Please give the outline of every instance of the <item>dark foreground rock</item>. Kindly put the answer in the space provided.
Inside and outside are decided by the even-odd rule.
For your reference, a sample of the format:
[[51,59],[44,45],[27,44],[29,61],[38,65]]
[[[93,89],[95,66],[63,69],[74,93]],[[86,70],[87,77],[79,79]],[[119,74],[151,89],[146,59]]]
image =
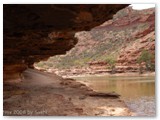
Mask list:
[[92,28],[101,24],[107,20],[112,18],[112,17],[116,12],[125,7],[129,5],[125,4],[76,4],[78,5],[72,4],[4,4],[3,7],[3,28],[4,46],[3,44],[4,52],[3,60],[4,66],[4,79],[7,80],[14,78],[19,78],[19,74],[23,71],[28,67],[32,68],[34,63],[39,61],[48,59],[51,56],[62,54],[64,54],[69,50],[74,47],[78,40],[73,37],[77,31],[88,30]]

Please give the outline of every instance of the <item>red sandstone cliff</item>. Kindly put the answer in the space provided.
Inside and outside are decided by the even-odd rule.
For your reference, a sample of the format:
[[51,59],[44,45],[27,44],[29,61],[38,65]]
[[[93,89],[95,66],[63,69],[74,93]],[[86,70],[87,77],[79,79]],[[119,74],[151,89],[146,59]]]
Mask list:
[[66,55],[54,57],[50,58],[46,64],[49,63],[51,68],[65,69],[76,68],[88,68],[92,70],[105,69],[107,64],[105,60],[108,56],[114,56],[116,59],[116,65],[117,71],[121,72],[130,71],[137,71],[139,67],[137,62],[137,58],[139,57],[143,50],[147,50],[154,54],[155,54],[155,10],[154,8],[142,10],[134,10],[130,7],[128,7],[121,10],[114,15],[112,19],[95,28],[90,31],[85,31],[79,32],[74,35],[78,38],[78,42],[75,47],[66,54]]

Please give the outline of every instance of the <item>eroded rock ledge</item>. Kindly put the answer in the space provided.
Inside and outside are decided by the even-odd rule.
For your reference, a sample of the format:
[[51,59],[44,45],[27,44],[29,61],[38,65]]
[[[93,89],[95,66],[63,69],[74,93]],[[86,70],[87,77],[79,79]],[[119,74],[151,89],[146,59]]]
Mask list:
[[35,62],[46,59],[51,56],[59,54],[65,54],[65,52],[71,49],[78,42],[74,37],[75,32],[83,30],[88,30],[96,26],[101,24],[107,20],[112,18],[113,14],[114,14],[119,10],[129,5],[126,4],[110,4],[104,5],[106,4],[100,5],[95,4],[93,5],[89,5],[85,4],[85,5],[80,4],[76,5],[72,4],[73,5],[63,5],[65,4],[58,5],[54,5],[48,4],[44,5],[20,4],[6,4],[3,6],[4,16],[4,34],[3,32],[4,40],[4,79],[17,78],[21,72],[25,70],[28,67],[32,67],[32,64]]
[[23,81],[16,84],[9,82],[4,83],[4,96],[3,107],[4,105],[3,111],[4,109],[3,115],[6,116],[130,116],[134,115],[129,109],[124,102],[124,101],[119,98],[117,98],[115,93],[105,94],[99,93],[94,91],[90,88],[83,84],[73,79],[67,78],[69,79],[64,79],[54,74],[46,73],[36,70],[28,69],[23,72],[24,77]]

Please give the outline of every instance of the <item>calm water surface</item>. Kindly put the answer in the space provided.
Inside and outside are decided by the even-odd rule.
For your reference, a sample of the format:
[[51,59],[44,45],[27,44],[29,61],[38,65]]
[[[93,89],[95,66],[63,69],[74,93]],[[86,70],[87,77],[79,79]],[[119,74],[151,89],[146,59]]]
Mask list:
[[155,77],[151,76],[144,77],[140,76],[110,76],[112,77],[104,76],[89,76],[85,77],[75,77],[76,79],[77,80],[87,84],[90,87],[96,91],[105,92],[113,92],[113,91],[121,95],[121,97],[126,103],[131,110],[136,113],[137,116],[155,116],[156,112],[155,93]]

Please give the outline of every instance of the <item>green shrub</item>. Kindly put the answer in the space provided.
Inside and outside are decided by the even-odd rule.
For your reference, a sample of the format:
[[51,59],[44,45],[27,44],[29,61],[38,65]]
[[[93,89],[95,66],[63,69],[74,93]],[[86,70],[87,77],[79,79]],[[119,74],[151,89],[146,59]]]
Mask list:
[[147,50],[143,50],[141,54],[137,60],[137,61],[140,65],[143,61],[145,63],[146,69],[147,71],[151,71],[155,69],[155,67],[154,63],[152,63],[153,58],[154,60],[154,55],[148,51]]
[[110,56],[106,58],[106,61],[109,66],[110,70],[111,68],[111,73],[114,74],[115,73],[115,69],[116,59],[113,57]]

